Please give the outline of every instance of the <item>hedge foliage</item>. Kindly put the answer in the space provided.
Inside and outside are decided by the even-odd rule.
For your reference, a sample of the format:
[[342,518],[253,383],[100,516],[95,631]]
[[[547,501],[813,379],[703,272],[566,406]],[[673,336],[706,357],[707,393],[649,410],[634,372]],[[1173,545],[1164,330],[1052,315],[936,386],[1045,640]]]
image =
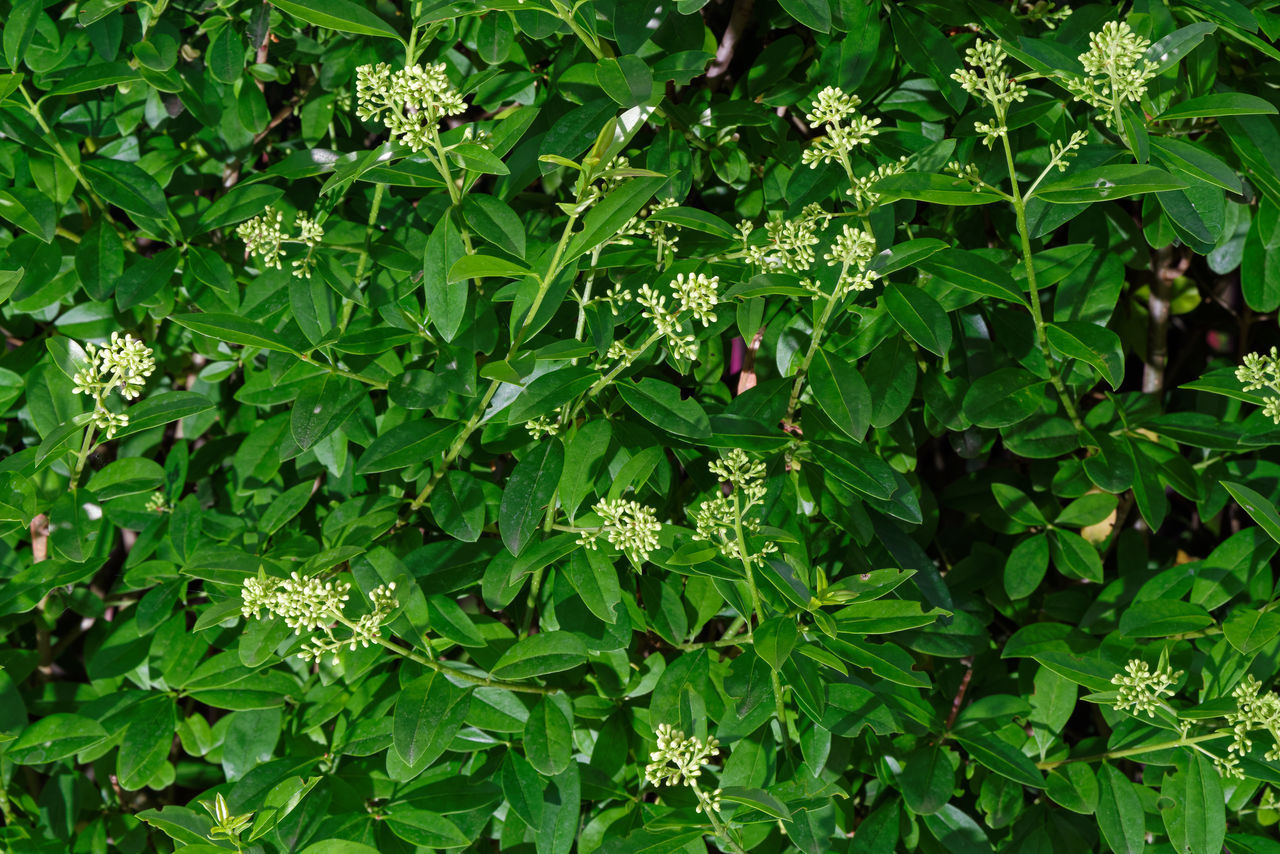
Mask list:
[[1276,105],[1280,5],[1272,0],[1138,0],[1125,4],[816,0],[215,0],[4,0],[0,80],[0,446],[0,848],[16,852],[685,852],[1279,852],[1280,620],[1272,561],[1280,540],[1280,333],[1280,128]]

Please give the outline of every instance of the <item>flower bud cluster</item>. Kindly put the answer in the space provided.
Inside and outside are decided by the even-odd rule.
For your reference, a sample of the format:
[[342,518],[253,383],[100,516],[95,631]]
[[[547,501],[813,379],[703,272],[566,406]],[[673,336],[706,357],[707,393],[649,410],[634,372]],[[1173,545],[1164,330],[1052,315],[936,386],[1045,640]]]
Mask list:
[[445,63],[424,66],[415,65],[393,72],[385,62],[357,67],[357,115],[364,121],[380,121],[394,138],[415,152],[423,150],[438,140],[438,123],[445,117],[461,114],[468,107],[448,78]]
[[846,93],[838,88],[829,86],[820,91],[806,118],[812,128],[825,130],[825,135],[814,140],[802,154],[802,162],[815,169],[819,163],[846,161],[851,152],[868,143],[878,132],[877,128],[882,119],[866,117],[856,110],[862,102],[857,95]]
[[283,243],[298,243],[304,245],[307,250],[305,255],[291,262],[293,276],[309,279],[314,265],[313,251],[323,239],[324,229],[309,214],[299,211],[295,219],[295,227],[298,231],[298,238],[292,238],[282,229],[283,213],[269,207],[264,213],[239,225],[236,233],[244,242],[249,255],[259,257],[265,268],[282,269]]
[[1263,406],[1264,415],[1272,418],[1275,423],[1280,424],[1280,353],[1273,346],[1268,354],[1252,353],[1245,355],[1242,365],[1236,369],[1236,379],[1242,383],[1244,391],[1253,391],[1265,389],[1271,393],[1266,396]]
[[[298,636],[320,631],[305,642],[297,656],[305,660],[318,662],[324,655],[332,655],[336,666],[338,652],[344,644],[352,651],[359,645],[365,647],[380,640],[382,627],[388,616],[400,605],[394,596],[395,583],[377,587],[368,594],[372,610],[352,622],[344,616],[344,607],[349,598],[350,584],[345,582],[324,581],[317,577],[302,577],[296,571],[286,579],[273,578],[260,574],[258,578],[247,578],[242,587],[242,616],[260,618],[264,609],[268,616],[281,618]],[[333,634],[334,623],[344,624],[350,631],[349,637],[339,638]]]
[[1280,695],[1274,692],[1263,692],[1261,683],[1250,674],[1232,692],[1237,704],[1237,710],[1226,715],[1227,722],[1233,729],[1234,741],[1228,748],[1229,753],[1237,753],[1243,756],[1252,748],[1253,742],[1250,733],[1256,730],[1265,730],[1271,738],[1272,745],[1263,756],[1267,762],[1280,761]]
[[697,338],[691,334],[685,334],[681,315],[688,312],[705,327],[717,319],[713,309],[718,303],[719,277],[702,274],[690,275],[681,273],[673,282],[675,308],[668,308],[666,298],[647,284],[642,285],[635,301],[643,307],[642,317],[653,321],[655,334],[665,338],[671,352],[678,358],[695,359],[698,351]]
[[593,508],[605,523],[598,530],[582,532],[578,543],[595,550],[597,536],[603,533],[609,543],[625,553],[634,563],[638,564],[648,560],[652,552],[658,548],[658,536],[662,527],[652,509],[633,500],[625,499],[602,499]]
[[986,100],[995,110],[997,118],[995,122],[975,122],[975,130],[982,134],[986,145],[991,148],[997,140],[1007,136],[1008,129],[1004,120],[1010,105],[1025,99],[1027,95],[1027,88],[1010,76],[1004,66],[1007,56],[1002,46],[996,41],[981,41],[967,50],[965,56],[966,65],[952,73],[951,78],[959,83],[966,92]]
[[1179,671],[1174,671],[1166,666],[1158,666],[1154,672],[1145,661],[1135,659],[1126,664],[1125,674],[1118,674],[1112,677],[1111,682],[1119,687],[1114,708],[1118,711],[1133,710],[1134,714],[1144,713],[1151,717],[1155,718],[1155,710],[1163,705],[1163,695],[1172,695],[1171,687],[1183,674]]
[[753,245],[748,241],[754,228],[749,222],[741,222],[738,227],[739,236],[743,243],[745,254],[752,263],[762,267],[783,268],[791,272],[802,272],[808,270],[815,260],[814,246],[821,242],[817,233],[829,223],[832,215],[815,203],[803,208],[798,218],[790,220],[778,218],[769,220],[764,227],[769,239],[764,245]]
[[1067,79],[1066,84],[1075,96],[1075,100],[1083,100],[1101,111],[1108,126],[1116,126],[1115,114],[1122,103],[1139,101],[1145,93],[1149,81],[1155,76],[1157,66],[1145,59],[1145,53],[1151,44],[1149,40],[1134,33],[1126,22],[1108,21],[1101,30],[1090,35],[1090,49],[1078,56],[1088,76]]
[[73,377],[73,393],[90,395],[94,400],[94,410],[90,417],[94,426],[103,431],[106,438],[111,439],[120,428],[127,426],[129,422],[128,414],[111,412],[106,405],[106,399],[114,388],[126,400],[137,399],[145,386],[146,378],[153,373],[155,366],[152,349],[144,346],[142,342],[126,333],[122,338],[118,332],[112,332],[109,345],[101,348],[91,343],[84,348],[89,360]]
[[723,459],[710,463],[709,469],[721,483],[730,486],[727,495],[722,491],[714,497],[702,502],[695,513],[695,540],[714,542],[724,557],[754,565],[762,563],[764,558],[777,550],[776,543],[765,541],[758,552],[744,552],[737,535],[740,526],[744,533],[757,533],[761,527],[759,517],[749,512],[762,503],[767,490],[764,480],[766,468],[763,463],[751,461],[742,449],[734,449]]
[[867,290],[872,287],[878,274],[865,268],[874,255],[876,246],[874,237],[867,231],[845,224],[830,249],[824,256],[829,266],[841,266],[841,271],[836,288],[835,299],[841,299],[851,293]]
[[[702,765],[707,764],[709,760],[719,755],[719,743],[713,736],[703,740],[696,737],[686,737],[682,731],[674,730],[669,724],[660,724],[657,729],[657,750],[650,753],[650,761],[645,770],[645,780],[654,787],[683,785],[696,788]],[[718,810],[720,789],[712,793],[712,807]]]

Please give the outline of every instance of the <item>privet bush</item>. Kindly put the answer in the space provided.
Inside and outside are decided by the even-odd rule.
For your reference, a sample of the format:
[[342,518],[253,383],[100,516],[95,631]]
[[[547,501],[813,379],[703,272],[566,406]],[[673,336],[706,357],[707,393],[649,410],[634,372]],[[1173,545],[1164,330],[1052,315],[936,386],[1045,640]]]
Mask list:
[[1139,0],[1131,4],[804,0],[474,0],[465,2],[4,0],[0,113],[3,462],[0,479],[0,847],[13,852],[708,852],[1274,852],[1280,778],[1280,613],[1275,610],[1280,428],[1280,127],[1274,106],[1280,12],[1270,0]]

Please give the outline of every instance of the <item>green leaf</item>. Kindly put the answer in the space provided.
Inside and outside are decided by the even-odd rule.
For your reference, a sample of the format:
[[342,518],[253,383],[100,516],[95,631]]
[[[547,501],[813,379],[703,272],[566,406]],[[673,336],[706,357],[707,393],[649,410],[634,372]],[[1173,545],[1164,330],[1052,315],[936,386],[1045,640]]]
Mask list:
[[105,158],[96,158],[80,164],[94,189],[102,198],[131,214],[162,219],[168,218],[169,213],[163,190],[154,177],[133,163]]
[[902,759],[902,769],[898,773],[898,780],[904,802],[917,815],[929,815],[937,812],[950,801],[955,782],[956,761],[954,755],[948,750],[938,747],[920,747]]
[[504,202],[492,196],[472,193],[466,197],[463,204],[463,214],[464,218],[473,231],[500,248],[521,259],[525,257],[526,241],[524,227],[514,210]]
[[1030,596],[1039,586],[1047,571],[1050,555],[1048,536],[1043,533],[1037,533],[1020,541],[1010,552],[1005,564],[1003,578],[1005,590],[1010,599],[1016,601]]
[[1170,840],[1178,851],[1185,851],[1191,854],[1216,854],[1222,850],[1226,835],[1226,822],[1223,787],[1220,776],[1212,761],[1199,752],[1189,751],[1179,761],[1176,773],[1165,777],[1161,790],[1161,811]]
[[481,535],[485,520],[485,506],[483,493],[474,476],[465,472],[449,471],[431,494],[429,506],[437,525],[448,535],[464,542],[475,542]]
[[608,57],[599,59],[596,66],[596,79],[601,89],[622,107],[629,107],[645,103],[652,93],[654,80],[652,71],[642,59],[633,55],[624,55],[616,58]]
[[1139,854],[1146,850],[1143,810],[1135,785],[1120,771],[1110,764],[1103,763],[1098,775],[1099,791],[1097,818],[1103,836],[1107,843],[1116,854]]
[[1253,609],[1240,609],[1232,612],[1223,623],[1222,627],[1224,636],[1241,654],[1250,655],[1270,643],[1280,632],[1280,613],[1273,611],[1261,611]]
[[579,549],[572,553],[567,564],[562,567],[563,574],[585,605],[596,617],[609,624],[614,624],[617,619],[615,609],[623,600],[617,572],[612,561],[597,549]]
[[[416,846],[444,850],[465,848],[471,844],[471,840],[450,820],[443,815],[425,810],[396,806],[389,811],[383,819],[393,834],[403,840]],[[278,4],[281,0],[272,0]]]
[[587,656],[587,649],[583,641],[574,634],[566,631],[551,631],[537,634],[519,641],[505,652],[494,665],[492,673],[497,679],[520,680],[571,669],[584,662]]
[[1185,173],[1201,181],[1207,182],[1234,193],[1241,193],[1241,184],[1240,179],[1234,170],[1199,144],[1174,138],[1157,136],[1151,138],[1151,147],[1154,155],[1168,168]]
[[1218,25],[1211,22],[1196,22],[1180,28],[1151,44],[1143,56],[1147,62],[1155,64],[1155,72],[1159,74],[1174,66],[1185,56],[1202,42],[1206,35],[1213,33]]
[[727,786],[720,790],[720,800],[742,804],[777,819],[790,820],[792,815],[785,805],[766,790],[733,786]]
[[1275,115],[1278,111],[1277,107],[1265,99],[1245,93],[1223,92],[1203,96],[1176,103],[1154,119],[1158,121],[1169,121],[1196,118],[1249,115]]
[[1056,204],[1084,203],[1113,200],[1146,193],[1183,189],[1188,186],[1187,182],[1169,173],[1154,167],[1136,165],[1112,165],[1068,172],[1067,176],[1042,184],[1033,197]]
[[866,268],[885,276],[892,272],[915,265],[949,247],[946,242],[936,238],[916,238],[883,250],[873,257]]
[[1000,775],[1023,785],[1039,789],[1045,786],[1044,778],[1030,758],[996,736],[956,732],[954,737],[959,745],[983,766]]
[[38,191],[26,188],[11,188],[0,192],[0,216],[17,227],[35,236],[45,243],[50,243],[56,232],[58,213],[53,203]]
[[376,438],[361,456],[356,468],[357,475],[390,471],[434,460],[435,456],[447,449],[458,429],[456,423],[447,419],[428,418],[412,420],[396,426]]
[[916,343],[938,356],[945,356],[952,343],[952,329],[945,310],[921,288],[890,283],[885,289],[883,299],[890,315]]
[[568,768],[572,760],[573,749],[571,711],[562,695],[553,695],[542,698],[530,712],[523,731],[523,745],[526,758],[539,773],[553,777]]
[[430,321],[446,342],[452,342],[465,322],[470,287],[465,279],[451,280],[449,272],[458,261],[466,255],[465,245],[452,215],[447,214],[439,220],[425,244],[423,260],[423,287],[424,299]]
[[240,223],[262,214],[269,207],[277,202],[283,195],[284,190],[261,183],[238,185],[219,198],[201,215],[196,234]]
[[326,29],[355,34],[391,38],[403,42],[401,36],[384,20],[369,10],[367,6],[348,0],[272,0],[272,4],[305,22]]
[[1236,501],[1265,532],[1280,543],[1280,515],[1271,501],[1264,496],[1250,488],[1235,482],[1223,481],[1222,485]]
[[720,217],[697,208],[678,206],[672,206],[653,212],[646,218],[646,222],[662,222],[692,229],[727,239],[734,239],[737,233],[727,222]]
[[872,185],[872,192],[879,194],[881,204],[901,199],[908,199],[952,206],[973,206],[1002,201],[1003,197],[993,192],[976,188],[970,182],[956,177],[939,174],[916,172],[905,172],[883,178]]
[[177,420],[201,413],[213,408],[213,402],[202,395],[194,392],[180,391],[170,391],[148,396],[129,408],[130,423],[116,432],[117,439],[139,432],[161,426]]
[[964,416],[976,426],[989,428],[1006,427],[1024,420],[1038,410],[1045,397],[1043,387],[1048,382],[1023,369],[1010,367],[1001,369],[985,374],[974,381],[965,395],[962,407]]
[[443,673],[433,671],[412,681],[401,690],[397,698],[393,717],[392,740],[396,752],[406,765],[416,768],[429,768],[446,750],[463,724],[470,709],[472,691],[453,684]]
[[815,351],[809,372],[810,389],[816,402],[837,427],[855,441],[861,442],[866,435],[871,420],[872,404],[869,388],[856,367],[837,356],[820,348]]
[[153,491],[161,486],[165,479],[165,472],[162,466],[149,459],[138,457],[130,457],[112,462],[91,477],[86,486],[100,501]]
[[97,721],[79,715],[63,713],[50,713],[39,718],[24,728],[16,740],[9,745],[5,757],[17,764],[30,765],[49,763],[68,757],[103,740],[108,734]]
[[780,0],[783,9],[797,21],[809,29],[823,33],[827,33],[831,30],[832,18],[831,6],[829,0]]
[[315,484],[310,481],[304,481],[286,490],[274,499],[263,513],[259,521],[259,530],[265,536],[271,536],[301,512],[310,500]]
[[214,312],[205,313],[170,315],[171,320],[188,329],[211,338],[227,343],[297,354],[297,351],[282,341],[278,335],[267,327],[253,320],[228,313]]
[[794,620],[786,617],[775,617],[761,623],[753,632],[753,647],[757,655],[775,670],[781,670],[783,663],[787,660],[799,637]]
[[1027,305],[1024,295],[1007,271],[986,258],[971,251],[960,249],[942,249],[916,264],[922,271],[958,288],[982,295]]
[[1120,617],[1118,628],[1123,636],[1137,638],[1162,638],[1198,630],[1214,624],[1214,620],[1202,606],[1178,600],[1161,599],[1135,602],[1124,609]]
[[531,274],[531,270],[522,265],[496,256],[476,253],[478,254],[463,255],[456,260],[449,269],[447,276],[447,282],[451,283],[486,277],[513,278],[522,278]]
[[711,434],[710,423],[704,410],[694,398],[681,398],[680,388],[654,378],[645,378],[638,381],[627,380],[616,382],[615,387],[625,403],[646,420],[669,433],[694,439],[708,438]]
[[1095,548],[1078,534],[1062,530],[1054,530],[1050,537],[1050,551],[1054,566],[1065,575],[1099,583],[1103,582],[1103,568],[1100,556]]
[[909,653],[893,643],[877,643],[856,639],[822,637],[820,643],[844,661],[868,670],[881,679],[897,684],[918,688],[928,688],[931,684],[929,678],[923,673],[914,669],[915,662]]
[[116,774],[120,787],[130,792],[142,789],[164,767],[173,745],[176,717],[173,700],[164,696],[151,696],[136,709],[135,715],[126,727],[117,758]]
[[1094,367],[1111,386],[1113,390],[1118,390],[1124,378],[1124,366],[1123,347],[1118,335],[1105,327],[1079,321],[1064,321],[1045,325],[1045,331],[1048,342],[1055,351],[1065,357],[1081,360]]
[[613,190],[592,208],[583,219],[582,229],[572,237],[564,262],[568,262],[589,252],[602,243],[616,236],[631,218],[637,214],[657,191],[667,183],[667,176],[659,177],[640,177],[627,180]]
[[499,510],[499,529],[504,544],[513,555],[519,555],[542,520],[545,509],[554,496],[564,464],[564,446],[558,438],[551,437],[537,443],[516,466],[503,492]]

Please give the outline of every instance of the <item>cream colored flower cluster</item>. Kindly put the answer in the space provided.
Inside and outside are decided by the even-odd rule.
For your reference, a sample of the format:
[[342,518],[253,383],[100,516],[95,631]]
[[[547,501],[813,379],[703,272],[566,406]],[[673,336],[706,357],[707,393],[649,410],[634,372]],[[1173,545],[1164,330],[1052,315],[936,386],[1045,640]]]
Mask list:
[[381,122],[397,140],[416,152],[431,146],[438,138],[438,123],[445,117],[461,114],[468,106],[449,80],[445,63],[424,66],[414,65],[393,72],[385,62],[357,67],[357,115],[363,120]]
[[733,449],[725,458],[711,463],[708,468],[718,479],[721,484],[728,484],[730,488],[728,496],[721,492],[712,498],[701,502],[695,514],[695,528],[694,539],[713,542],[725,557],[752,565],[761,564],[766,556],[776,551],[776,543],[765,541],[758,552],[744,552],[738,538],[739,526],[744,533],[757,533],[761,527],[759,518],[749,512],[762,503],[767,490],[764,480],[766,467],[763,463],[751,461],[742,449]]
[[990,147],[1009,132],[1004,120],[1009,106],[1026,98],[1027,88],[1010,76],[1005,68],[1007,55],[1000,43],[993,41],[979,41],[976,45],[968,49],[965,54],[966,65],[952,73],[951,77],[958,82],[965,91],[988,102],[996,112],[996,122],[975,121],[975,129],[983,135],[984,144]]
[[866,270],[867,265],[874,255],[876,246],[874,237],[865,230],[844,224],[831,249],[823,255],[829,266],[841,266],[841,271],[836,288],[835,299],[841,299],[851,293],[867,290],[872,287],[878,275],[873,271]]
[[113,388],[126,400],[137,399],[145,386],[146,378],[153,373],[155,366],[152,350],[129,334],[122,336],[117,332],[112,332],[109,345],[101,348],[91,343],[84,348],[89,360],[73,377],[73,393],[90,395],[94,401],[94,410],[91,416],[92,423],[110,440],[119,429],[129,424],[128,414],[113,412],[106,407],[106,400]]
[[[654,787],[683,785],[696,788],[704,764],[719,754],[719,743],[713,736],[703,740],[696,737],[686,737],[682,731],[674,730],[669,724],[660,724],[656,731],[658,749],[650,753],[651,762],[645,768],[645,780]],[[720,789],[711,793],[712,807],[718,812]]]
[[1236,379],[1242,383],[1244,391],[1253,391],[1265,389],[1270,392],[1263,405],[1263,411],[1265,415],[1272,418],[1275,423],[1280,424],[1280,354],[1274,346],[1268,354],[1252,353],[1245,355],[1242,365],[1236,369]]
[[1135,659],[1127,663],[1124,674],[1118,674],[1112,677],[1111,682],[1119,687],[1118,694],[1114,707],[1119,711],[1133,710],[1134,714],[1146,714],[1150,717],[1155,717],[1155,710],[1163,704],[1163,695],[1172,695],[1171,687],[1182,674],[1165,667],[1158,667],[1153,672],[1145,661]]
[[1121,103],[1139,101],[1146,92],[1147,84],[1155,75],[1157,66],[1144,58],[1151,42],[1133,32],[1126,22],[1108,21],[1099,32],[1091,33],[1089,50],[1078,56],[1088,76],[1080,78],[1071,77],[1066,81],[1076,100],[1083,100],[1101,111],[1105,122],[1117,130],[1115,116]]
[[836,161],[845,162],[851,152],[868,143],[878,132],[879,118],[870,118],[857,111],[862,101],[856,94],[849,94],[836,87],[829,86],[820,91],[806,118],[811,127],[825,131],[825,135],[814,140],[802,154],[802,162],[815,169],[818,164]]
[[283,229],[283,212],[268,207],[264,213],[239,225],[236,232],[245,245],[250,255],[259,257],[265,268],[282,269],[283,243],[299,243],[307,248],[306,255],[291,262],[293,275],[302,278],[310,278],[314,264],[313,251],[323,239],[325,229],[305,212],[298,212],[295,218],[295,228],[299,231],[296,238],[290,237]]
[[[298,655],[302,659],[317,662],[326,655],[331,655],[336,666],[338,652],[345,644],[350,650],[380,642],[382,626],[388,616],[400,605],[394,596],[395,583],[377,587],[369,593],[371,610],[353,623],[344,616],[344,607],[349,598],[350,584],[345,582],[324,581],[317,577],[302,577],[295,571],[287,580],[264,576],[246,579],[242,587],[242,616],[260,618],[264,609],[268,616],[281,618],[299,636],[320,631],[304,643]],[[342,639],[334,635],[333,628],[337,622],[349,628],[350,635]]]
[[1238,709],[1226,716],[1227,722],[1233,729],[1234,740],[1228,751],[1244,755],[1254,745],[1249,733],[1256,730],[1265,730],[1270,736],[1273,743],[1263,757],[1270,762],[1280,761],[1280,695],[1274,692],[1263,692],[1261,683],[1249,674],[1232,692]]
[[683,314],[688,313],[705,327],[716,320],[714,308],[718,303],[719,278],[701,273],[692,275],[680,273],[672,284],[675,307],[668,308],[666,295],[660,294],[648,284],[642,285],[635,301],[643,307],[642,317],[653,322],[656,334],[664,338],[673,355],[679,358],[695,359],[698,351],[697,338],[693,335],[684,333]]
[[625,553],[634,563],[638,564],[648,560],[650,556],[658,547],[658,536],[663,528],[652,509],[633,500],[625,499],[602,499],[593,508],[603,521],[602,527],[594,531],[585,531],[580,535],[579,544],[595,550],[597,537],[603,533],[609,543]]

